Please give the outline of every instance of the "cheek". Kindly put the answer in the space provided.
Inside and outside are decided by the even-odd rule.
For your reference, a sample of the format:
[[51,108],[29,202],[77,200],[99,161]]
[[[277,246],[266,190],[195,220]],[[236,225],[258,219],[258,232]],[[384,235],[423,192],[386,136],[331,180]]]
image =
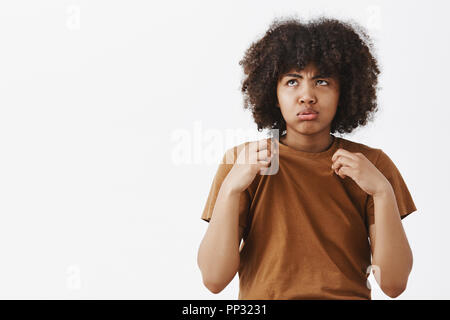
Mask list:
[[323,102],[330,108],[336,108],[338,104],[339,98],[339,93],[334,91],[330,91],[332,92],[327,92],[322,95],[321,97]]
[[293,111],[292,110],[295,106],[295,102],[293,105],[293,96],[287,92],[279,92],[278,94],[277,92],[277,97],[279,105],[279,107],[281,111],[284,116],[288,116],[289,113]]
[[339,90],[335,89],[336,90],[333,90],[331,94],[332,98],[336,105],[338,104],[340,94]]
[[286,121],[291,121],[291,114],[288,108],[284,107],[283,106],[282,104],[280,107],[280,110],[283,117]]
[[277,93],[277,97],[280,104],[287,104],[290,98],[289,92],[287,92],[283,90],[278,90]]

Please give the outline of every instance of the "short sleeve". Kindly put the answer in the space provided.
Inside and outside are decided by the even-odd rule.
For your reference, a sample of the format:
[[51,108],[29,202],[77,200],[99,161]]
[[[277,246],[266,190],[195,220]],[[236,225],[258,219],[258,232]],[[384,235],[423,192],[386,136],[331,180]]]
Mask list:
[[[389,181],[393,189],[397,203],[401,219],[403,219],[413,212],[417,210],[413,200],[405,182],[398,169],[390,158],[380,148],[379,156],[375,163],[375,165]],[[367,226],[369,226],[375,222],[373,196],[368,195],[366,203],[366,218]]]
[[[235,146],[234,148],[230,149],[225,153],[214,177],[209,193],[207,200],[202,213],[201,218],[206,221],[209,222],[212,216],[217,197],[221,186],[224,180],[232,168],[237,157],[237,150]],[[248,214],[250,206],[250,195],[247,189],[241,193],[239,203],[239,225],[246,229],[248,221]]]

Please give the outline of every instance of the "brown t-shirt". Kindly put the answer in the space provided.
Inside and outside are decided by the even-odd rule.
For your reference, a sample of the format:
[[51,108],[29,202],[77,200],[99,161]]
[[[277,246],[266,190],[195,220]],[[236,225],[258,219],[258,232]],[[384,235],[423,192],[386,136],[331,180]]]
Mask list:
[[[340,178],[331,168],[332,162],[331,158],[339,147],[352,152],[361,152],[380,170],[390,182],[394,190],[401,219],[417,210],[401,174],[392,161],[381,149],[374,148],[342,138],[336,137],[330,147],[322,152],[314,153],[298,151],[279,142],[278,172],[273,175],[257,175],[249,187],[241,193],[239,207],[239,225],[245,227],[242,244],[240,248],[239,285],[239,299],[371,299],[371,292],[367,285],[368,268],[371,264],[371,253],[368,226],[374,222],[373,198],[363,191],[350,177]],[[234,147],[234,162],[227,159],[225,154],[214,178],[201,218],[209,223],[221,184],[231,169],[240,151],[249,141]]]

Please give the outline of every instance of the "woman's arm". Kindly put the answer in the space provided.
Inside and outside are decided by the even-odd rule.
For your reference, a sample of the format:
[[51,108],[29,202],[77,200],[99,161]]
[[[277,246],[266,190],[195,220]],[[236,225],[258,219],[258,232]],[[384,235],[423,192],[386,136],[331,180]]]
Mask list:
[[383,292],[392,298],[399,296],[406,288],[408,277],[412,269],[413,261],[413,256],[401,220],[395,195],[391,185],[387,184],[383,192],[373,195],[375,223],[370,225],[369,229],[372,252],[372,264],[375,268],[374,276]]
[[207,230],[199,248],[197,262],[202,274],[204,284],[212,293],[218,293],[224,289],[231,281],[238,270],[240,261],[239,245],[242,238],[243,228],[239,228],[239,206],[240,192],[233,191],[224,183],[219,191],[212,216]]

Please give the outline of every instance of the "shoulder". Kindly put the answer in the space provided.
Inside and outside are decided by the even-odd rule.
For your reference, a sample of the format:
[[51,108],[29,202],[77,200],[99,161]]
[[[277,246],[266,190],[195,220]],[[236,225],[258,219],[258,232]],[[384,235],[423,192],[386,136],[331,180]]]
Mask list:
[[237,157],[239,154],[249,142],[246,142],[239,144],[227,149],[224,154],[222,159],[221,164],[226,164],[233,165],[236,161]]
[[374,164],[378,162],[380,158],[385,156],[384,152],[379,148],[371,147],[365,144],[357,142],[342,138],[340,138],[341,142],[340,147],[350,152],[357,153],[361,153]]
[[393,160],[380,148],[371,147],[364,144],[341,138],[341,147],[351,152],[360,152],[378,168],[382,172],[386,175],[389,175],[398,170]]

